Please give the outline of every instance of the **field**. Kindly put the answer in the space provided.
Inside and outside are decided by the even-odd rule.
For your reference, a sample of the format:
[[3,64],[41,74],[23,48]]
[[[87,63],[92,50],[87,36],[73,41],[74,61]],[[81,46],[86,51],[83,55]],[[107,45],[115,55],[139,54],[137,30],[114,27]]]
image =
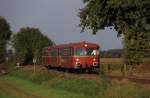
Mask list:
[[15,70],[6,75],[2,75],[0,78],[0,98],[150,98],[150,87],[149,85],[145,85],[133,83],[128,81],[129,80],[120,80],[122,81],[114,80],[110,80],[104,77],[100,77],[100,75],[98,79],[87,79],[79,77],[73,76],[70,77],[69,75],[65,73],[60,73],[62,74],[52,71],[45,71],[37,70],[34,74],[32,70],[22,69],[20,70]]
[[100,64],[103,65],[109,65],[107,64],[116,65],[123,65],[123,59],[121,58],[100,58]]
[[123,60],[122,58],[100,58],[100,67],[102,72],[106,74],[107,73],[108,74],[112,73],[110,74],[114,74],[117,75],[115,74],[120,75],[122,74],[121,69],[123,66],[124,65]]
[[[123,63],[123,59],[121,58],[100,58],[101,72],[102,70],[105,74],[119,76],[126,76],[124,75],[129,76],[135,76],[141,78],[149,78],[150,80],[150,69],[149,65],[148,67],[149,63],[146,63],[146,67],[145,65],[140,65],[136,67],[137,68],[132,70],[131,67],[132,66],[126,65]],[[149,62],[149,59],[145,59],[145,61]]]

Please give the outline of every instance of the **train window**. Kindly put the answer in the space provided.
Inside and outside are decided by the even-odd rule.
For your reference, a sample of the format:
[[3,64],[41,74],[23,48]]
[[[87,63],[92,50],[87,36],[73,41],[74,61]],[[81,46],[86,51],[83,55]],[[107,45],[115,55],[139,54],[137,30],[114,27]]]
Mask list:
[[43,50],[42,54],[44,55],[42,56],[48,56],[48,54],[47,50]]
[[71,54],[71,48],[64,48],[60,49],[60,56],[70,56]]
[[93,52],[92,50],[91,55],[99,55],[99,50],[97,49],[93,49]]
[[57,56],[58,54],[58,53],[57,49],[51,49],[50,51],[50,55],[53,56]]
[[75,55],[82,56],[87,54],[86,50],[83,48],[76,48],[75,51]]
[[92,48],[86,48],[87,54],[88,55],[92,55],[92,53],[94,49]]
[[75,51],[75,55],[80,56],[84,56],[88,55],[86,56],[94,55],[98,55],[99,53],[97,52],[99,51],[93,48],[76,48]]

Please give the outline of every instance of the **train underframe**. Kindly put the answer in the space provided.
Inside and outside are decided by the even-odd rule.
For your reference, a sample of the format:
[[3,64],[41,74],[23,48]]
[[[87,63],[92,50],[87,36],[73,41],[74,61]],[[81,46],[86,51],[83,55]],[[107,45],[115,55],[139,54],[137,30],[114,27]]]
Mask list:
[[65,67],[59,66],[55,67],[50,65],[45,66],[49,69],[55,69],[61,71],[69,72],[73,72],[77,73],[75,72],[84,73],[99,73],[100,71],[100,66],[98,65],[99,66],[94,66],[82,67],[82,65],[73,67]]

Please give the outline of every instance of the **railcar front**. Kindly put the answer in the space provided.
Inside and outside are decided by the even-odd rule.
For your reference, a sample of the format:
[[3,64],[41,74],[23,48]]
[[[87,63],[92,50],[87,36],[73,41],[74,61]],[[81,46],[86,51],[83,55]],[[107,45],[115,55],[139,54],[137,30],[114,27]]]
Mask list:
[[96,44],[86,43],[82,43],[82,44],[75,46],[74,47],[74,54],[73,58],[74,66],[75,69],[79,69],[91,71],[95,70],[99,70],[99,66],[100,62],[99,57],[99,46]]

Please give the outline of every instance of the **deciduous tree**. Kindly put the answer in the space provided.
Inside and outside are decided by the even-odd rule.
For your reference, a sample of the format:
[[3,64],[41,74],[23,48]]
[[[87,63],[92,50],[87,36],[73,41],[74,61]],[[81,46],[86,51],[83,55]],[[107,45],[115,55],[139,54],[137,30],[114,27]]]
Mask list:
[[6,52],[6,47],[7,43],[10,38],[11,34],[11,32],[9,24],[6,20],[6,19],[0,16],[0,63],[4,61],[5,60]]
[[113,26],[116,31],[118,32],[118,36],[122,36],[124,45],[124,52],[125,62],[131,64],[140,63],[145,56],[146,54],[150,54],[150,0],[83,0],[85,4],[85,7],[81,9],[79,13],[80,21],[80,25],[79,25],[82,29],[83,32],[86,29],[92,29],[94,35],[97,31],[104,28],[105,27]]
[[41,33],[39,29],[35,28],[27,27],[25,28],[21,28],[19,32],[13,36],[13,41],[12,39],[13,46],[15,49],[16,57],[18,61],[18,62],[22,62],[23,59],[23,62],[27,64],[32,63],[32,59],[34,58],[37,59],[38,64],[40,62],[40,58],[42,53],[42,48],[47,46],[52,45],[55,43],[46,36]]

